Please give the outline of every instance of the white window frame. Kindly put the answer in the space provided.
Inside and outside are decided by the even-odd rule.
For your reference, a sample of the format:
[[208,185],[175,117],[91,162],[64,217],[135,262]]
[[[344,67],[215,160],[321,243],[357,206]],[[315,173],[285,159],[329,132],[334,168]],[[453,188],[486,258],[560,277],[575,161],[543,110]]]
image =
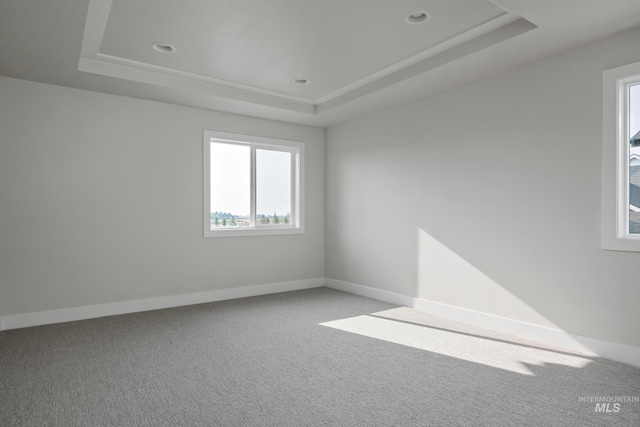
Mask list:
[[[203,204],[204,210],[203,215],[204,237],[228,237],[300,234],[304,234],[304,144],[300,142],[257,136],[231,133],[208,130],[203,131],[203,155],[204,159],[203,176]],[[211,207],[210,192],[210,149],[212,141],[249,146],[251,150],[251,188],[250,195],[251,217],[252,221],[250,227],[232,228],[217,228],[211,231],[210,220]],[[257,195],[255,181],[256,149],[264,149],[290,152],[292,156],[291,169],[291,194],[292,208],[290,224],[259,224],[256,220],[256,199]]]
[[603,76],[603,143],[602,172],[603,176],[602,197],[602,247],[606,250],[612,250],[640,252],[640,235],[629,233],[629,143],[630,138],[628,121],[629,111],[628,87],[640,83],[640,62],[627,65],[604,71]]

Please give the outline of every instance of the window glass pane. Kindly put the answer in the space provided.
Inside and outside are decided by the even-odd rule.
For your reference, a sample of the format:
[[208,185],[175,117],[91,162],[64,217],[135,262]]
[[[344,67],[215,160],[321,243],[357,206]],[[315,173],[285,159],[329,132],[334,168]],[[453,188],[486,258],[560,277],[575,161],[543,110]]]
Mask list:
[[211,229],[223,227],[244,227],[250,225],[250,182],[251,152],[249,146],[211,142],[210,151],[210,209]]
[[286,152],[261,149],[256,149],[256,196],[257,201],[256,212],[256,221],[258,225],[262,224],[283,225],[291,224],[291,152]]
[[629,116],[628,120],[629,124],[630,145],[629,182],[629,234],[640,234],[640,84],[629,87]]

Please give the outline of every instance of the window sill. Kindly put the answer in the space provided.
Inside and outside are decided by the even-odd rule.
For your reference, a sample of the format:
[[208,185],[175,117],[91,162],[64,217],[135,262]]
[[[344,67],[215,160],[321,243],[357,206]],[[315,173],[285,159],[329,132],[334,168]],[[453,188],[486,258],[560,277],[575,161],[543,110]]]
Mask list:
[[204,236],[205,238],[234,237],[266,236],[281,235],[304,234],[304,229],[300,227],[287,227],[269,228],[263,227],[265,228],[249,228],[241,229],[237,228],[227,229],[205,230]]

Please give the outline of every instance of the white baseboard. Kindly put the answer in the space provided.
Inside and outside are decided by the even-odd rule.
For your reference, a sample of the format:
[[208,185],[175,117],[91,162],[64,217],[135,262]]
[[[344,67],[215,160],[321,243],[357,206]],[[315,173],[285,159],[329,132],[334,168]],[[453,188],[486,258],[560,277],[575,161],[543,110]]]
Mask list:
[[403,306],[412,307],[415,298],[396,293],[391,292],[369,287],[346,282],[328,278],[325,278],[325,286],[334,289],[386,302]]
[[95,318],[100,317],[168,308],[247,297],[307,289],[324,286],[324,278],[299,280],[225,289],[136,300],[48,311],[11,315],[0,318],[0,330],[5,330]]
[[0,317],[0,331],[35,326],[152,310],[255,296],[326,286],[335,289],[403,306],[411,307],[431,314],[486,328],[574,351],[606,358],[640,367],[640,348],[629,346],[568,333],[564,331],[518,321],[467,309],[342,281],[326,278],[308,279],[194,293],[72,308],[12,315]]
[[338,280],[327,278],[324,283],[327,287],[403,306],[411,307],[430,314],[517,336],[523,338],[581,353],[605,358],[640,367],[640,348],[625,345],[572,334],[561,330],[541,326],[467,309],[419,298],[413,297]]

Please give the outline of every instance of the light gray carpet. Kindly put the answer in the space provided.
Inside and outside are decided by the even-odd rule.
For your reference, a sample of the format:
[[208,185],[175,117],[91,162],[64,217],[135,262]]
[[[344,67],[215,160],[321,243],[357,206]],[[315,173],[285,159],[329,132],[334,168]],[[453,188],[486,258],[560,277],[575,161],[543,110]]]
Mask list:
[[640,369],[602,359],[583,357],[430,316],[377,301],[324,288],[2,332],[0,336],[0,426],[357,426],[640,426],[640,403],[622,403],[619,412],[597,413],[593,402],[579,402],[579,397],[640,396]]

